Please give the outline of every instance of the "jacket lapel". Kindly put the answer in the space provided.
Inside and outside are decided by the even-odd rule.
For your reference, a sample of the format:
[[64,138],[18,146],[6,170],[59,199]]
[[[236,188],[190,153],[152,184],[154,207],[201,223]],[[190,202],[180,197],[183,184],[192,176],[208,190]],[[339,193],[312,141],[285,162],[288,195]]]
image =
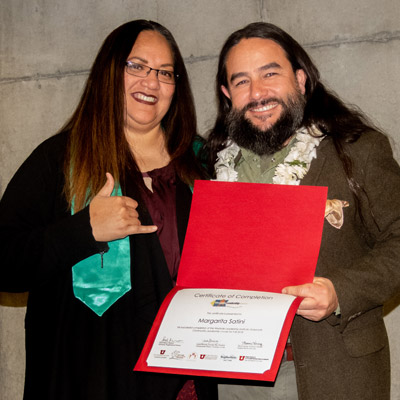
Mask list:
[[328,144],[327,138],[325,138],[316,149],[317,153],[317,157],[312,160],[310,168],[305,177],[301,180],[300,185],[307,185],[311,186],[316,185],[321,174],[326,161],[326,157],[324,149]]

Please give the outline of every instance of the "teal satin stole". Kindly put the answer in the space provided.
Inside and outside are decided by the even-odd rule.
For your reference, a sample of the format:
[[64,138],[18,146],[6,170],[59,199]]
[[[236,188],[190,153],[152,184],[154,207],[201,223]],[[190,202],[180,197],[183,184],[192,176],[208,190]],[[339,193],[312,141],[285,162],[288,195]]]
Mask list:
[[[129,237],[114,241],[108,243],[109,249],[108,253],[96,254],[81,261],[72,267],[73,278],[73,289],[75,297],[79,299],[96,313],[97,315],[102,316],[105,311],[120,298],[131,289],[130,268],[131,264],[130,255],[130,246]],[[192,147],[197,156],[205,141],[199,137],[196,137]],[[112,192],[112,195],[123,196],[119,187]],[[191,191],[193,192],[193,186],[190,186]]]
[[[108,252],[102,254],[98,253],[85,259],[74,265],[72,269],[73,279],[73,289],[75,297],[79,299],[91,309],[99,316],[102,316],[105,311],[120,298],[131,289],[130,261],[130,248],[129,237],[122,239],[113,241],[108,243],[109,248]],[[119,187],[113,191],[112,195],[121,196],[122,194]]]

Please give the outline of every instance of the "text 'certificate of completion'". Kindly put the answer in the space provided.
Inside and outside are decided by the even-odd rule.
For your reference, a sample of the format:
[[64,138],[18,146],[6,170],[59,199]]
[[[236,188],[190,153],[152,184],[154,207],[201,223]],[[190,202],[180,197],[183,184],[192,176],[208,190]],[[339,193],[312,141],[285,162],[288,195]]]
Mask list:
[[270,368],[286,315],[295,297],[288,295],[273,293],[233,290],[201,289],[182,289],[176,293],[166,312],[147,360],[149,366],[182,368],[225,371],[247,373],[263,373]]

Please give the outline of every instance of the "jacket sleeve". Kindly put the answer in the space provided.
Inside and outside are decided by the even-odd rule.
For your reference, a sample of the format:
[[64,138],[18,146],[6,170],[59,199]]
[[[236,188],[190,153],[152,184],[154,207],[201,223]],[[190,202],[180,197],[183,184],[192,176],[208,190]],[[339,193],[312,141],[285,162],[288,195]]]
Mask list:
[[102,250],[102,245],[95,241],[91,230],[88,207],[72,216],[63,197],[63,175],[62,168],[65,143],[56,136],[41,144],[22,165],[11,180],[0,202],[0,247],[1,255],[0,278],[0,291],[15,292],[21,292],[28,291],[70,268],[79,261]]
[[366,242],[365,250],[361,256],[355,257],[349,265],[336,265],[328,277],[332,280],[338,296],[341,312],[341,318],[330,317],[327,322],[340,325],[340,329],[344,330],[349,322],[356,319],[371,310],[382,305],[400,291],[400,169],[393,157],[389,142],[385,136],[376,133],[365,139],[361,138],[358,146],[354,145],[351,154],[353,161],[354,173],[365,191],[361,198],[361,209],[364,221],[357,222],[360,241]]

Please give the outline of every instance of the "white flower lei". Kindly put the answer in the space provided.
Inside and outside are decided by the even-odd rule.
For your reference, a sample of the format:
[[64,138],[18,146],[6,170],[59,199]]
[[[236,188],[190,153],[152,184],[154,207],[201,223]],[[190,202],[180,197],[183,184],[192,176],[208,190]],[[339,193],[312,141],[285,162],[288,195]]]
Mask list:
[[[295,138],[296,142],[292,147],[289,153],[282,163],[276,167],[273,179],[273,184],[299,185],[300,181],[308,173],[312,159],[317,157],[316,153],[316,149],[323,138],[321,132],[314,126],[307,128],[302,128],[297,131]],[[216,181],[222,181],[235,182],[238,178],[238,174],[235,170],[235,160],[240,150],[239,146],[229,138],[224,149],[217,153],[217,162],[215,163]]]

